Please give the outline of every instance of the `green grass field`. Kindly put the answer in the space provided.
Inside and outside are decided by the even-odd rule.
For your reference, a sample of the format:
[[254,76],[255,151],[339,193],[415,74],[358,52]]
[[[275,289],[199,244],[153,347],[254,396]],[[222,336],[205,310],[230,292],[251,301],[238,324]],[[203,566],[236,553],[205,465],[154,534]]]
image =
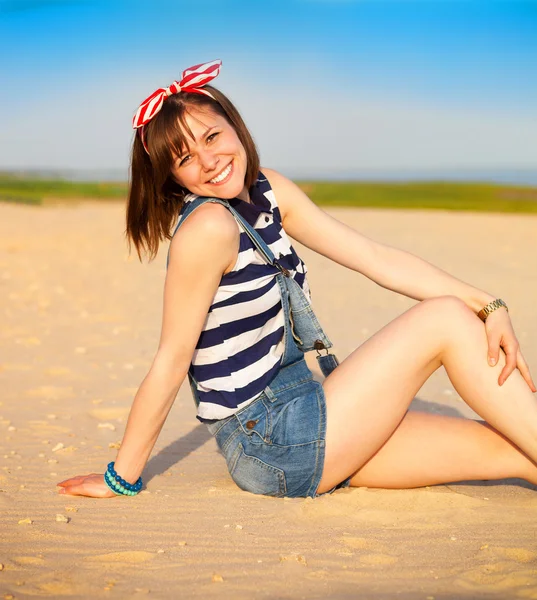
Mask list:
[[127,184],[119,182],[110,183],[104,182],[73,182],[62,180],[25,178],[7,174],[0,174],[0,201],[39,205],[58,202],[69,203],[80,201],[85,199],[120,200],[125,199],[127,192]]
[[[318,205],[384,208],[426,209],[460,210],[496,212],[537,213],[537,187],[474,183],[439,182],[383,183],[359,182],[312,182],[302,181],[297,183]],[[127,183],[87,183],[56,180],[23,178],[3,173],[0,177],[0,201],[41,205],[61,203],[76,203],[86,199],[103,200],[125,200],[127,192]]]
[[299,182],[300,186],[314,202],[320,205],[386,208],[462,210],[472,211],[537,213],[537,187],[528,187],[475,183],[438,182],[382,183],[358,182]]

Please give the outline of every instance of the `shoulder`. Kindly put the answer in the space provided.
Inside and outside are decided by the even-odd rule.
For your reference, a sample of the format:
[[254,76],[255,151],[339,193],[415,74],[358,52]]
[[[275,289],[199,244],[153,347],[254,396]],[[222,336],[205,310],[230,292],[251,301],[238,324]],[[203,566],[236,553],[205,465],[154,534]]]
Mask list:
[[195,210],[181,226],[173,237],[170,244],[170,264],[187,261],[193,264],[210,264],[216,267],[223,267],[222,272],[226,269],[236,253],[240,234],[235,219],[227,208],[217,203],[206,203]]
[[286,189],[293,186],[297,187],[292,181],[277,171],[273,169],[263,167],[260,169],[262,174],[266,177],[269,182],[271,187],[276,191],[278,189]]
[[178,231],[184,234],[193,236],[194,232],[200,235],[207,235],[214,234],[224,238],[231,236],[237,229],[236,222],[233,216],[227,208],[221,204],[214,202],[207,202],[195,210],[188,218]]
[[268,181],[273,191],[284,223],[287,217],[293,212],[297,212],[306,205],[311,205],[313,204],[299,186],[276,170],[263,167],[261,171]]

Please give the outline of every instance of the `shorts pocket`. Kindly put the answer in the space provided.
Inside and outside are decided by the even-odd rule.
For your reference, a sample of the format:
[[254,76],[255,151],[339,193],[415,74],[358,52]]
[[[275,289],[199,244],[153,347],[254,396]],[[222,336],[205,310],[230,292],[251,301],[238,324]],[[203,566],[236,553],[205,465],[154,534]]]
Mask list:
[[230,475],[236,484],[242,489],[251,493],[264,495],[281,497],[286,495],[287,489],[285,475],[284,471],[267,463],[255,456],[246,454],[243,446],[240,442],[232,455],[228,463]]
[[261,444],[270,443],[271,433],[271,415],[269,410],[261,396],[246,407],[234,414],[243,432],[252,443],[259,443]]
[[322,385],[316,381],[311,380],[285,392],[275,399],[273,406],[271,425],[271,444],[279,446],[296,446],[324,440],[326,423],[326,415]]

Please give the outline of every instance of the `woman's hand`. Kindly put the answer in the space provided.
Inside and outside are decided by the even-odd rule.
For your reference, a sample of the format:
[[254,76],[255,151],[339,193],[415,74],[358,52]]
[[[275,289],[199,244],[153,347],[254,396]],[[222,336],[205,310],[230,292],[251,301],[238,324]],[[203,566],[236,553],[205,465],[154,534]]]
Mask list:
[[99,498],[108,498],[116,496],[105,483],[103,474],[98,474],[95,473],[87,475],[74,477],[63,481],[57,484],[62,489],[58,490],[60,494],[85,496]]
[[489,314],[485,322],[485,326],[488,342],[488,357],[489,363],[492,367],[498,363],[499,358],[500,346],[506,354],[506,363],[500,374],[498,381],[499,385],[503,385],[515,368],[518,368],[522,376],[532,391],[536,393],[537,389],[533,381],[527,364],[520,350],[518,341],[515,335],[508,312],[504,309],[500,308]]

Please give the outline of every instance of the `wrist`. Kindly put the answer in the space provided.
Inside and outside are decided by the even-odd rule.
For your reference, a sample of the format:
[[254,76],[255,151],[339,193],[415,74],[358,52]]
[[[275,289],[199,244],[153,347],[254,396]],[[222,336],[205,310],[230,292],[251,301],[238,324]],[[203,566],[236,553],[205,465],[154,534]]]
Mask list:
[[143,469],[136,465],[134,466],[131,465],[130,468],[125,465],[121,464],[122,463],[116,459],[115,464],[115,470],[121,473],[123,479],[132,484],[134,484],[138,480],[141,475]]
[[469,299],[466,303],[476,315],[486,306],[492,302],[497,299],[497,297],[484,292]]
[[131,442],[132,438],[126,435],[123,440],[115,460],[115,468],[122,476],[126,480],[131,483],[136,482],[141,475],[145,466],[154,443],[153,439],[149,447],[139,448],[138,445]]
[[141,476],[133,485],[121,477],[114,468],[114,462],[110,462],[104,475],[104,482],[110,490],[112,492],[117,495],[122,495],[133,496],[138,494],[142,488],[143,483]]
[[506,304],[503,300],[498,298],[494,300],[482,308],[476,315],[485,323],[490,314],[498,310],[499,309],[504,308],[508,313],[508,308]]

